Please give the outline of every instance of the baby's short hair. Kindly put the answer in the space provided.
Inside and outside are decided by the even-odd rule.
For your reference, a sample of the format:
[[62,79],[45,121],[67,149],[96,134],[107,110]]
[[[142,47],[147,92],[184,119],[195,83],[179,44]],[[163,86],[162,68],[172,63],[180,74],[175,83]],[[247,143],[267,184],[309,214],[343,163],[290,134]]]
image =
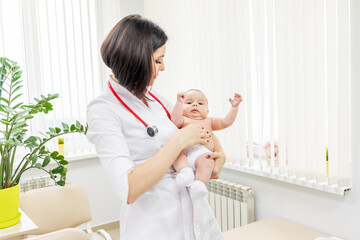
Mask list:
[[200,92],[205,95],[201,90],[197,89],[190,89],[186,91],[186,93],[192,91],[196,91]]
[[199,92],[203,94],[207,103],[208,103],[208,100],[205,94],[205,93],[198,89],[190,89],[185,92],[185,93],[192,92],[190,91],[195,91]]

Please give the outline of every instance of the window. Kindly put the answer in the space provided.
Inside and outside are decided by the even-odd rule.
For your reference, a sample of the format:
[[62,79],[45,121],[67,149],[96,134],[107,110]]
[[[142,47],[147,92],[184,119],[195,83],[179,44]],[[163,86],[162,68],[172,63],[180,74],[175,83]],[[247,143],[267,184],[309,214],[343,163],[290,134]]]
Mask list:
[[[23,76],[26,93],[23,97],[25,102],[29,101],[34,102],[34,97],[38,98],[42,94],[57,93],[61,96],[52,102],[55,110],[48,114],[33,120],[30,127],[31,132],[35,134],[39,131],[44,131],[49,127],[61,127],[61,122],[72,123],[78,120],[82,123],[86,123],[86,107],[89,102],[101,94],[106,78],[103,65],[99,55],[101,42],[104,36],[104,24],[112,26],[114,21],[118,21],[120,17],[114,10],[106,12],[107,16],[103,18],[106,9],[99,4],[97,0],[61,0],[57,1],[41,0],[24,1],[20,0],[5,0],[0,2],[0,54],[12,60],[18,61],[24,72]],[[66,135],[65,140],[66,146],[65,150],[68,157],[94,153],[94,150],[83,135]],[[118,10],[118,3],[107,1],[112,8]],[[54,148],[57,143],[53,142],[49,147]]]
[[[278,0],[256,1],[245,0],[237,1],[180,1],[169,3],[160,0],[154,1],[145,0],[145,16],[156,21],[169,35],[166,57],[167,69],[155,84],[156,89],[175,102],[177,92],[192,88],[202,89],[207,95],[209,99],[210,116],[225,116],[230,106],[227,100],[235,92],[242,94],[244,101],[241,105],[236,122],[228,129],[216,133],[223,145],[228,157],[228,167],[251,173],[339,194],[344,194],[350,187],[350,43],[350,20],[349,1]],[[268,161],[263,147],[269,142]],[[327,166],[327,148],[329,161]],[[155,7],[162,5],[162,9]]]

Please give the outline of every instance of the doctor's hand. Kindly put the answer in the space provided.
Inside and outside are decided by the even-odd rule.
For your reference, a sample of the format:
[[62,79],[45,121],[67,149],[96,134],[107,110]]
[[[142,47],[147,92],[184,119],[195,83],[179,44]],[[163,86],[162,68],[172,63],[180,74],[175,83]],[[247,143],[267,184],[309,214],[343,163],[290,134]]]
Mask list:
[[219,177],[220,172],[226,160],[226,157],[224,152],[223,151],[219,151],[219,152],[210,153],[210,158],[214,159],[215,163],[215,165],[211,174],[211,179],[218,179]]
[[178,130],[175,135],[179,138],[179,143],[183,144],[183,148],[185,149],[192,146],[197,144],[201,144],[205,145],[209,140],[210,136],[203,127],[198,126],[193,124],[189,124],[189,125],[183,128]]

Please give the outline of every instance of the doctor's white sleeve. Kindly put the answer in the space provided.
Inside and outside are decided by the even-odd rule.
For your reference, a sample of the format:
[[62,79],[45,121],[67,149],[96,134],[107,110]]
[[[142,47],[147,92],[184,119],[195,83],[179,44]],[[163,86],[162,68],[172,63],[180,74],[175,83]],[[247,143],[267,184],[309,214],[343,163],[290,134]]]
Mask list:
[[102,165],[110,182],[114,186],[116,193],[124,203],[127,203],[129,187],[128,184],[128,173],[134,169],[134,162],[131,160],[128,147],[123,134],[120,119],[103,103],[97,100],[95,100],[89,104],[87,110],[88,131],[86,136],[89,141],[94,144]]

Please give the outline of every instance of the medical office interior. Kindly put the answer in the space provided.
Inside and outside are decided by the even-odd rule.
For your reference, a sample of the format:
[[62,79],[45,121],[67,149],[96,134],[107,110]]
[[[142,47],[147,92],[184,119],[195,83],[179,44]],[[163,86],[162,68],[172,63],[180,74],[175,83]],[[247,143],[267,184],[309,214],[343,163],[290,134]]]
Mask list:
[[[104,91],[110,72],[102,62],[99,51],[102,42],[113,25],[128,14],[139,14],[150,19],[163,28],[169,37],[165,59],[165,69],[156,80],[153,89],[175,103],[178,92],[193,88],[200,89],[208,96],[210,116],[224,116],[230,107],[228,99],[237,91],[243,98],[236,121],[229,128],[216,133],[228,158],[218,180],[212,183],[208,198],[223,232],[245,227],[269,219],[280,225],[269,239],[276,239],[277,231],[286,232],[288,223],[321,233],[328,237],[350,240],[360,240],[360,166],[358,152],[360,129],[360,45],[360,2],[355,0],[186,0],[0,0],[0,55],[18,62],[23,71],[24,101],[31,101],[42,94],[57,93],[61,96],[53,101],[54,110],[45,115],[31,120],[29,130],[32,134],[78,120],[82,124],[86,124],[86,105]],[[80,134],[72,134],[48,143],[47,147],[54,150],[63,144],[67,171],[66,184],[78,184],[86,190],[92,217],[90,224],[94,230],[103,228],[115,239],[119,239],[120,204],[106,176],[93,146]],[[39,181],[52,182],[48,174],[38,169],[30,169],[21,176],[20,199],[24,193],[38,187]],[[252,199],[236,207],[234,199],[218,192],[221,184],[245,190]],[[231,237],[224,235],[226,239],[253,239],[250,234],[245,238],[239,232]],[[293,239],[307,239],[298,231]],[[227,212],[231,215],[224,217],[222,212]],[[82,224],[79,229],[87,228]]]

